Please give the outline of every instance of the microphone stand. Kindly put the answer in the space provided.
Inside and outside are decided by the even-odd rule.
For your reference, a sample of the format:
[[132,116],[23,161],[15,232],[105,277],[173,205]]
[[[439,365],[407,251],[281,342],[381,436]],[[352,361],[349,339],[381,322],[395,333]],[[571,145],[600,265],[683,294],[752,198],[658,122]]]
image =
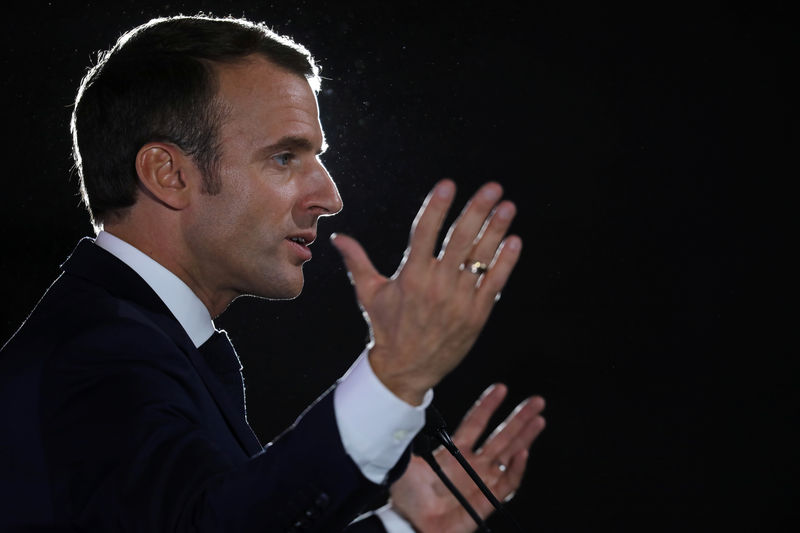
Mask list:
[[432,453],[434,446],[432,439],[427,433],[423,431],[418,434],[414,442],[414,452],[424,459],[444,484],[456,498],[465,509],[478,526],[480,531],[487,533],[491,533],[491,531],[485,523],[469,503],[463,495],[446,475],[436,461]]
[[523,529],[520,525],[505,507],[496,498],[491,492],[475,471],[463,456],[448,434],[444,420],[438,410],[431,404],[426,410],[426,423],[422,431],[438,440],[451,454],[459,463],[494,507],[513,524],[518,531],[522,533]]

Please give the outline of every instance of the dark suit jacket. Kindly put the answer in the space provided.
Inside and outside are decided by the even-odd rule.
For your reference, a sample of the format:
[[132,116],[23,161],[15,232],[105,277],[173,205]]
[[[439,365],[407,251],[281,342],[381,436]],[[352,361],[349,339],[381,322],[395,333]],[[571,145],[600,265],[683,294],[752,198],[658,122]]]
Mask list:
[[[65,263],[62,274],[45,295],[25,323],[0,353],[0,532],[21,524],[42,526],[41,530],[132,531],[152,532],[169,531],[342,531],[381,488],[365,478],[343,449],[334,416],[331,390],[320,398],[281,437],[263,449],[240,409],[183,329],[148,285],[129,267],[85,238]],[[352,527],[352,531],[383,531],[377,520],[371,519]]]

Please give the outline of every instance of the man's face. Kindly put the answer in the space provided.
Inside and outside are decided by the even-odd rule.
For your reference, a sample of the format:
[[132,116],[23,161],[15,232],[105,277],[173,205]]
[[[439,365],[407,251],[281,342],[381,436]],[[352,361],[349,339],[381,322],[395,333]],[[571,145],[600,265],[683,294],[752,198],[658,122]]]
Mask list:
[[318,217],[338,213],[342,204],[337,188],[318,157],[324,148],[324,138],[319,119],[316,98],[306,79],[274,65],[261,57],[254,56],[244,64],[219,66],[219,99],[229,112],[220,129],[220,153],[219,176],[222,188],[218,195],[197,194],[187,227],[186,241],[191,251],[193,271],[188,273],[201,291],[208,291],[200,297],[207,302],[229,301],[241,294],[251,294],[271,298],[292,298],[299,294],[303,286],[302,264],[312,258],[308,245],[316,238]]

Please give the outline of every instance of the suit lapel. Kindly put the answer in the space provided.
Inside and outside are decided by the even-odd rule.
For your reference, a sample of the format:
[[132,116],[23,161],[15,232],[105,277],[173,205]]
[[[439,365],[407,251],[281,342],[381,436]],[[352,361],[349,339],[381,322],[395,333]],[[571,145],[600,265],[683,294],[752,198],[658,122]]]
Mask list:
[[61,268],[67,273],[101,286],[115,297],[135,303],[148,311],[148,318],[174,341],[176,345],[187,357],[216,403],[236,439],[249,456],[259,453],[263,448],[244,417],[242,408],[238,407],[216,374],[208,365],[205,359],[164,303],[146,282],[132,269],[113,255],[98,246],[89,238],[83,238]]

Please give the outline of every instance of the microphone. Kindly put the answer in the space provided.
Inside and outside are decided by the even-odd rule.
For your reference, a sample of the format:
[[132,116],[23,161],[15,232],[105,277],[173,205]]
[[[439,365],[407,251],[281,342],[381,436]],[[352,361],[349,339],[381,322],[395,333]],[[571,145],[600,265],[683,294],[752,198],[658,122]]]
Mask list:
[[[420,434],[424,434],[435,439],[444,446],[459,463],[485,496],[499,513],[508,518],[518,531],[524,532],[520,525],[505,507],[496,498],[471,466],[463,456],[458,448],[454,443],[447,431],[446,424],[443,418],[436,408],[431,404],[426,410],[426,422]],[[430,458],[435,462],[431,453]],[[469,504],[462,503],[465,507]],[[429,459],[422,457],[427,461]],[[466,510],[470,511],[471,507]]]

